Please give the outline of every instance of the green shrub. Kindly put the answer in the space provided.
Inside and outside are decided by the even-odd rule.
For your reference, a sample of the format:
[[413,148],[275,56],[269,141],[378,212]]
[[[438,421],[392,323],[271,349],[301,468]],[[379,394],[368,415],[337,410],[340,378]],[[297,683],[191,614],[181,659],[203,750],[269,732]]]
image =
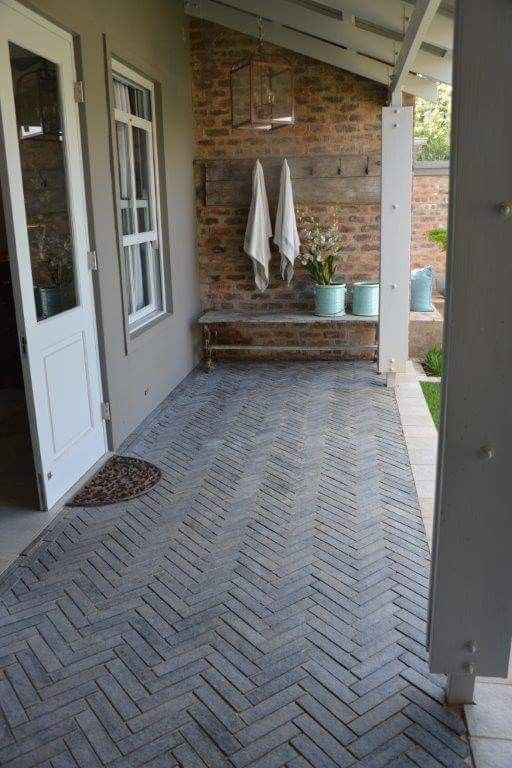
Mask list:
[[423,364],[425,369],[430,375],[442,377],[443,361],[443,350],[437,347],[432,347],[426,352]]
[[427,235],[430,242],[437,244],[446,254],[447,250],[447,230],[443,228],[437,228],[428,231]]

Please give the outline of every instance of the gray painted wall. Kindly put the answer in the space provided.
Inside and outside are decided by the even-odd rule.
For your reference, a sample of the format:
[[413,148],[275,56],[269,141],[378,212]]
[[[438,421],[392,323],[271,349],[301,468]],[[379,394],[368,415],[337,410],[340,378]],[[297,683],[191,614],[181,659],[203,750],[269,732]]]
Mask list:
[[[111,439],[115,449],[147,414],[178,384],[197,362],[199,346],[194,321],[200,311],[196,263],[195,200],[193,176],[193,131],[189,71],[188,36],[180,0],[34,0],[29,6],[77,36],[78,65],[80,66],[86,94],[84,141],[87,189],[90,199],[91,244],[97,251],[99,260],[97,310],[106,389],[112,412]],[[161,216],[168,218],[169,246],[162,256],[171,263],[172,313],[131,341],[127,350],[125,341],[110,150],[110,130],[103,34],[112,53],[160,83],[162,99],[163,147],[159,148],[164,157],[167,205]]]

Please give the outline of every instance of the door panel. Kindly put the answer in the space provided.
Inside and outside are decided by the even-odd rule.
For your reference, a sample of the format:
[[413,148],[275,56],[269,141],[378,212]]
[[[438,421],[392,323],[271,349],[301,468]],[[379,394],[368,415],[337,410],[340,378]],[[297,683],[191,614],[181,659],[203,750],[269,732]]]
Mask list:
[[[43,359],[46,385],[50,407],[50,417],[52,436],[53,458],[55,459],[89,431],[94,428],[94,417],[90,394],[90,387],[87,366],[87,354],[83,333],[73,337],[67,338],[53,348],[45,350]],[[66,370],[66,376],[61,375]]]
[[5,154],[4,195],[10,199],[15,287],[17,291],[20,333],[25,337],[24,368],[36,461],[44,506],[53,506],[106,451],[105,429],[101,416],[101,392],[91,274],[88,267],[88,239],[77,105],[74,101],[73,86],[75,78],[72,38],[10,0],[0,0],[0,103]]

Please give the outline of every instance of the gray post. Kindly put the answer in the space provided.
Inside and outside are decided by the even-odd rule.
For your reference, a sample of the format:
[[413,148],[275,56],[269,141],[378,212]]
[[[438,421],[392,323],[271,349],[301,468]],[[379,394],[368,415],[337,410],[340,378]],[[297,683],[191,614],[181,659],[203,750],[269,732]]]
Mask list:
[[448,677],[446,696],[448,704],[470,704],[474,703],[474,698],[475,676],[470,674],[450,674]]

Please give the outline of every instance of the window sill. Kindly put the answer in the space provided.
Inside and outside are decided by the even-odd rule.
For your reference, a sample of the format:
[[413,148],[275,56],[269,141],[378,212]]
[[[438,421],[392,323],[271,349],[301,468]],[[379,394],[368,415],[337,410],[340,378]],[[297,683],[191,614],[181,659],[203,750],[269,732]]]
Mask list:
[[137,321],[129,325],[129,339],[134,340],[145,332],[147,331],[166,318],[170,316],[170,313],[164,310],[157,310]]

